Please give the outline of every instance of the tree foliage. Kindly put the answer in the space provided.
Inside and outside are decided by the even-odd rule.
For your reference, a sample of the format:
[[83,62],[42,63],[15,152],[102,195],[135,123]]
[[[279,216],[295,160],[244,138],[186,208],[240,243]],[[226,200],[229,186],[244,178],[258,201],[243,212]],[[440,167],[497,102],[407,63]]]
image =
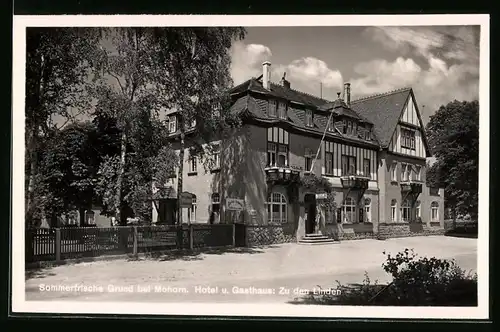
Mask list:
[[[173,149],[162,114],[167,110],[176,109],[180,115],[181,137],[185,138],[183,123],[197,122],[194,146],[201,147],[201,142],[223,137],[227,126],[238,126],[237,118],[231,119],[231,113],[221,111],[229,108],[228,90],[232,85],[229,69],[230,60],[229,49],[233,40],[244,36],[244,29],[236,28],[114,28],[96,29],[45,28],[28,30],[27,51],[27,96],[26,109],[27,147],[27,206],[37,206],[36,213],[50,209],[54,213],[89,206],[93,200],[101,201],[106,215],[115,215],[123,224],[131,214],[150,218],[153,183],[164,184],[177,166],[182,171],[183,148],[179,157]],[[53,126],[51,120],[55,114],[71,119],[71,109],[91,112],[92,122],[69,125],[62,129]],[[181,177],[178,191],[183,190]],[[203,154],[206,149],[201,149],[196,153]],[[42,162],[42,173],[37,169]]]
[[46,188],[42,188],[43,181],[38,171],[40,145],[46,136],[56,129],[53,121],[55,116],[62,118],[65,123],[75,118],[75,112],[80,113],[89,109],[90,99],[86,93],[86,86],[91,64],[91,56],[96,48],[99,34],[97,29],[81,28],[50,28],[34,27],[26,29],[26,95],[25,102],[26,176],[25,209],[26,219],[29,223],[34,218],[40,218],[40,204],[41,197],[46,197]]
[[[203,143],[223,138],[233,128],[240,124],[238,118],[228,111],[231,102],[227,93],[233,84],[230,74],[230,58],[229,50],[234,40],[244,38],[246,31],[242,28],[229,28],[225,27],[201,28],[153,28],[151,36],[154,54],[150,59],[150,74],[162,109],[176,111],[180,133],[178,137],[180,149],[177,183],[177,194],[181,195],[183,188],[183,169],[184,151],[186,146],[185,137],[186,130],[195,122],[196,134],[190,137],[190,156],[197,156],[207,160],[204,156],[212,154],[203,147],[211,147]],[[182,214],[178,213],[178,224]],[[180,205],[180,196],[177,201]]]
[[478,173],[479,151],[479,106],[478,101],[466,102],[453,101],[442,107],[432,116],[426,128],[428,140],[436,161],[427,172],[427,181],[429,185],[434,186],[445,187],[445,204],[452,209],[455,213],[477,215],[478,203]]

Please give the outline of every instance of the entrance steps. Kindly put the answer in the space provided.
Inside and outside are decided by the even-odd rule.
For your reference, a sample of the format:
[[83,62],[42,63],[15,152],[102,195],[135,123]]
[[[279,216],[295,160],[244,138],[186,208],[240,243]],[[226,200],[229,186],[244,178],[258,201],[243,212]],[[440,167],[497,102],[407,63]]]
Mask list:
[[299,240],[298,243],[302,245],[321,245],[339,243],[339,242],[324,235],[320,234],[307,234]]

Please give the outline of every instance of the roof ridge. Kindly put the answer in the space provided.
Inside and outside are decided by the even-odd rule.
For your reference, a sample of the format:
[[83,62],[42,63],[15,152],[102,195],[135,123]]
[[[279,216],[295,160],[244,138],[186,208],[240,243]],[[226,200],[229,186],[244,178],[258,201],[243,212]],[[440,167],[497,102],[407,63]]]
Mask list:
[[393,90],[387,92],[370,95],[365,97],[359,98],[355,100],[351,101],[351,103],[355,103],[361,101],[365,101],[370,99],[374,99],[389,95],[404,91],[413,89],[410,87],[404,87],[402,88],[401,88]]
[[[295,91],[294,92],[309,96],[317,99],[326,103],[330,102],[332,102],[328,100],[308,93],[291,88],[286,88],[293,91]],[[271,81],[271,84],[277,85],[279,86],[283,86],[279,83],[278,83]]]

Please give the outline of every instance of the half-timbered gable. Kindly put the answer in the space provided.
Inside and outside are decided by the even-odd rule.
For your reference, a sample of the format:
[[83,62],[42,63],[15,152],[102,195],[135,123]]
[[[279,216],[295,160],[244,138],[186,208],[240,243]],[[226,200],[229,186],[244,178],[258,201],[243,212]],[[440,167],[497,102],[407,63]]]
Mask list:
[[424,159],[431,156],[425,137],[425,130],[421,118],[414,94],[411,88],[402,89],[353,101],[351,105],[354,111],[371,121],[374,125],[375,133],[380,143],[382,149],[386,149],[390,152],[416,158]]

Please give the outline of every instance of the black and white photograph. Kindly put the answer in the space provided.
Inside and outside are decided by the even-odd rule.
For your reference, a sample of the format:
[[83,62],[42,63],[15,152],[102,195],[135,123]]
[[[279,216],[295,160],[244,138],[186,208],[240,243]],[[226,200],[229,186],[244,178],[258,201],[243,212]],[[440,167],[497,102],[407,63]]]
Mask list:
[[84,16],[14,16],[13,60],[12,305],[13,312],[140,314],[154,315],[349,318],[434,318],[467,319],[488,318],[489,275],[489,15],[260,16]]

